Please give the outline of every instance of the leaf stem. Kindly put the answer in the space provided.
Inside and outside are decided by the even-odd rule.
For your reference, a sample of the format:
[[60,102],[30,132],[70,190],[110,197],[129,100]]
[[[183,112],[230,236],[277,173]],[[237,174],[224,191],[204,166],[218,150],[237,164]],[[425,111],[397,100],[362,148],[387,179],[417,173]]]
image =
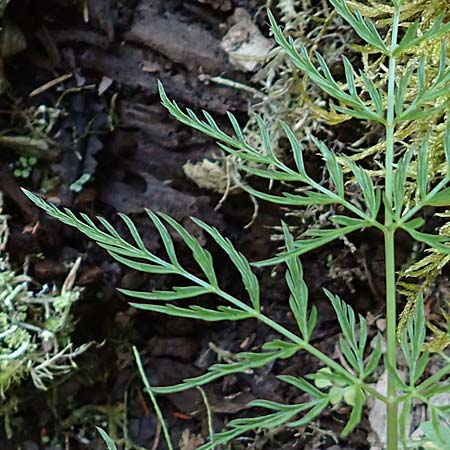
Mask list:
[[290,340],[302,346],[301,348],[315,357],[337,373],[339,373],[350,380],[353,385],[361,385],[365,391],[385,403],[388,403],[388,398],[363,382],[357,377],[345,369],[338,363],[326,355],[309,343],[303,340],[302,338],[291,332],[268,317],[261,314],[258,318],[262,322]]
[[136,347],[133,345],[133,352],[138,369],[140,375],[145,387],[146,392],[149,396],[157,416],[162,428],[167,447],[169,450],[173,450],[169,432],[161,410],[157,402],[154,392],[153,392],[144,369],[140,355]]
[[[263,314],[253,311],[256,319],[268,326],[294,343],[302,347],[303,350],[315,357],[337,373],[338,373],[347,378],[352,384],[362,386],[365,391],[385,403],[388,403],[388,398],[366,384],[356,376],[345,369],[335,361],[296,334],[292,332]],[[227,293],[220,290],[216,290],[216,294],[235,305],[239,307],[242,305],[246,306],[245,310],[249,312],[253,309],[252,308],[244,304],[239,300]]]
[[217,295],[235,306],[252,315],[258,320],[271,328],[294,343],[299,345],[304,350],[312,355],[336,372],[347,378],[352,384],[361,386],[367,393],[387,404],[388,398],[366,384],[360,379],[345,369],[339,364],[299,336],[284,327],[250,306],[226,292],[217,287],[213,286],[209,283],[183,269],[178,274],[201,286],[209,289]]
[[387,413],[387,430],[388,450],[397,450],[398,446],[398,407],[395,401],[397,394],[397,382],[394,372],[397,366],[397,343],[396,328],[397,324],[396,307],[396,293],[395,264],[394,231],[385,231],[385,254],[386,286],[386,317],[387,323],[386,327],[387,343],[387,359],[389,363],[388,390],[387,391],[388,396]]
[[385,168],[386,172],[385,191],[385,229],[384,233],[385,247],[386,304],[387,338],[387,357],[389,368],[387,392],[388,396],[387,411],[387,450],[398,450],[398,405],[396,401],[397,393],[397,380],[394,373],[397,366],[397,344],[396,329],[397,325],[396,298],[395,255],[395,227],[393,227],[393,217],[392,213],[393,205],[394,161],[395,106],[396,59],[394,55],[397,43],[400,15],[400,8],[396,6],[394,16],[390,52],[388,79],[386,130],[386,147]]

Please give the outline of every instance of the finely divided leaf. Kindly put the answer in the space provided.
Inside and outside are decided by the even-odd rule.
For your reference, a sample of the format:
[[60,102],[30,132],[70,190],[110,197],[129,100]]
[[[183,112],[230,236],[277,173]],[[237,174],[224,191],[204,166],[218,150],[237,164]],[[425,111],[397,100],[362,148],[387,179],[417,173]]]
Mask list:
[[335,229],[309,230],[307,234],[310,236],[319,236],[312,239],[297,240],[293,243],[295,248],[291,251],[283,252],[272,258],[257,262],[251,264],[257,267],[261,267],[279,264],[280,263],[285,263],[289,258],[293,258],[299,256],[322,246],[356,230],[361,229],[366,222],[362,221],[354,225],[353,225]]
[[423,204],[426,205],[438,207],[449,206],[450,204],[450,187],[448,187],[437,193],[433,196],[429,198],[426,198]]
[[96,427],[97,430],[101,436],[103,440],[107,446],[108,450],[117,450],[116,444],[115,443],[111,438],[102,428],[98,427]]
[[236,362],[214,364],[208,368],[206,373],[197,377],[185,379],[183,382],[177,385],[164,387],[153,387],[152,390],[156,393],[166,394],[179,392],[184,390],[203,385],[220,378],[237,373],[251,372],[251,370],[262,367],[276,360],[290,357],[293,353],[301,348],[299,345],[290,344],[285,348],[278,349],[274,351],[264,352],[259,353],[249,352],[235,354]]
[[424,199],[427,193],[428,189],[428,151],[429,145],[430,133],[427,133],[422,143],[418,153],[417,166],[417,183],[419,196],[420,200]]
[[214,287],[218,287],[217,279],[214,268],[212,256],[207,250],[203,248],[197,240],[182,226],[172,218],[166,214],[160,213],[160,215],[179,235],[190,249],[195,260],[207,278],[210,284]]
[[395,213],[398,219],[401,216],[402,210],[405,203],[405,191],[408,172],[413,154],[415,149],[410,148],[403,156],[398,163],[396,169],[394,173],[394,197],[393,195],[394,203]]
[[230,115],[229,117],[238,139],[236,139],[228,135],[220,129],[212,117],[205,110],[203,113],[206,121],[202,120],[191,110],[187,108],[185,113],[183,112],[176,102],[169,99],[161,82],[158,83],[159,94],[163,105],[178,121],[195,129],[206,135],[224,143],[234,149],[245,149],[249,147],[245,142],[234,117]]
[[356,327],[357,325],[354,310],[337,296],[325,289],[324,291],[331,302],[336,313],[343,335],[341,336],[339,341],[341,350],[349,363],[355,371],[361,375],[364,375],[364,355],[367,343],[368,331],[366,320],[360,315],[359,318],[359,338],[356,337]]
[[348,434],[352,432],[361,421],[362,410],[364,406],[366,398],[364,393],[362,389],[356,389],[353,398],[353,403],[354,403],[350,417],[344,429],[341,434],[343,437],[348,436]]
[[362,190],[366,205],[367,208],[372,218],[375,219],[378,213],[379,205],[376,194],[374,185],[371,177],[367,170],[364,169],[359,166],[352,160],[345,156],[343,157],[353,173],[358,183]]
[[450,31],[450,23],[442,24],[446,13],[443,12],[439,14],[430,28],[424,32],[418,34],[419,23],[416,21],[407,31],[399,43],[394,51],[394,56],[398,56],[405,51],[413,48],[424,42],[436,39],[449,33]]
[[315,145],[320,151],[326,163],[327,168],[337,192],[338,195],[343,198],[344,196],[344,180],[343,171],[341,167],[335,154],[331,151],[328,148],[322,141],[320,141],[313,136],[311,136],[311,140],[313,141]]
[[253,313],[230,307],[224,306],[219,306],[216,310],[209,309],[195,305],[192,305],[186,308],[175,306],[170,304],[162,305],[158,305],[143,303],[130,303],[130,305],[138,309],[155,312],[172,316],[194,319],[213,322],[220,321],[233,321],[242,320],[255,317]]
[[225,252],[239,271],[241,275],[242,281],[249,295],[250,300],[254,309],[259,312],[260,304],[260,300],[259,283],[257,277],[252,271],[248,260],[239,252],[235,248],[229,239],[223,237],[217,230],[198,219],[192,218],[193,221],[201,228],[208,233]]
[[340,0],[330,0],[330,1],[338,13],[340,15],[349,23],[359,36],[369,44],[376,48],[383,53],[387,55],[389,51],[386,45],[377,30],[374,24],[369,20],[364,19],[359,11],[357,9],[353,14],[349,9],[346,1]]
[[412,225],[411,227],[411,222],[408,222],[401,227],[410,234],[415,240],[426,244],[433,248],[438,249],[441,253],[449,255],[450,251],[449,239],[448,237],[430,234],[417,231]]
[[149,292],[141,291],[136,291],[124,289],[118,289],[121,293],[127,296],[131,297],[145,300],[158,301],[168,301],[179,300],[183,299],[192,298],[204,295],[214,293],[214,289],[210,289],[200,286],[182,286],[180,287],[174,286],[171,291],[159,291],[157,290]]
[[[290,303],[290,307],[295,318],[303,339],[306,341],[310,340],[312,332],[315,326],[315,319],[317,315],[314,311],[308,319],[308,289],[303,277],[303,270],[299,258],[290,258],[286,260],[287,269],[286,276],[286,281],[291,293],[289,301]],[[294,240],[288,229],[287,224],[282,223],[287,252],[294,250]]]
[[[314,83],[330,96],[347,105],[353,108],[344,108],[347,114],[357,118],[382,122],[383,120],[376,112],[367,107],[355,92],[349,94],[342,89],[333,77],[322,56],[317,53],[315,55],[319,65],[319,69],[313,64],[306,48],[301,45],[298,51],[295,43],[292,38],[287,39],[283,34],[275,19],[269,10],[268,15],[276,42],[283,48],[291,59],[294,65],[304,72]],[[350,89],[353,89],[351,79],[349,79]]]

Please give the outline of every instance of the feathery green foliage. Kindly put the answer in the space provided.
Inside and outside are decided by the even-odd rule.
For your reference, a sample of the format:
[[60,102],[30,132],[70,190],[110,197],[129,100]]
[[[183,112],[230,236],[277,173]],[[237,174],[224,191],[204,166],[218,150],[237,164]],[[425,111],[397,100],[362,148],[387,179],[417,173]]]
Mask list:
[[[330,0],[337,12],[379,58],[376,62],[382,84],[359,72],[362,87],[356,83],[356,69],[344,57],[345,83],[336,79],[320,54],[310,55],[307,49],[285,35],[269,11],[269,18],[275,39],[299,70],[328,95],[337,113],[370,123],[375,122],[385,129],[383,169],[378,177],[345,154],[338,155],[312,135],[309,139],[324,159],[328,179],[327,188],[308,174],[303,159],[303,148],[290,127],[285,122],[279,124],[290,145],[293,163],[286,163],[278,155],[264,121],[256,118],[263,150],[249,142],[232,114],[227,115],[235,135],[226,134],[206,111],[200,116],[188,109],[181,109],[159,86],[162,103],[177,120],[215,139],[223,150],[241,161],[243,170],[254,176],[281,183],[285,190],[278,196],[248,187],[251,194],[266,201],[297,208],[312,205],[339,205],[341,213],[330,217],[327,228],[309,230],[302,239],[295,239],[283,223],[285,249],[272,258],[252,264],[257,267],[286,264],[286,282],[290,292],[289,302],[300,333],[292,332],[266,315],[260,305],[259,283],[250,263],[233,245],[214,228],[197,219],[192,219],[227,255],[240,274],[247,293],[246,298],[236,298],[220,286],[211,255],[185,228],[168,216],[148,211],[148,215],[160,236],[166,253],[165,257],[158,256],[146,248],[135,225],[129,217],[121,215],[131,237],[125,240],[105,219],[98,218],[101,228],[84,213],[79,218],[69,210],[61,210],[29,192],[28,197],[50,215],[78,229],[108,251],[113,258],[125,265],[147,273],[176,275],[185,280],[181,285],[165,291],[141,292],[126,290],[121,292],[135,299],[132,305],[140,309],[209,321],[256,319],[279,334],[281,338],[265,343],[259,351],[239,353],[232,362],[212,365],[204,375],[186,380],[175,386],[149,388],[153,394],[171,393],[199,386],[232,373],[248,372],[278,359],[286,359],[300,351],[307,351],[326,367],[306,378],[281,376],[280,380],[294,386],[310,396],[305,403],[289,405],[263,400],[252,402],[250,406],[267,409],[266,415],[232,420],[224,431],[213,436],[201,449],[212,449],[256,428],[300,427],[317,418],[327,407],[346,403],[352,411],[341,434],[350,434],[360,421],[367,398],[374,397],[387,406],[387,450],[412,448],[409,414],[415,402],[424,402],[431,420],[422,426],[430,441],[448,432],[449,409],[435,401],[436,395],[450,392],[448,381],[450,366],[446,360],[442,370],[427,376],[429,357],[422,295],[418,295],[416,309],[397,340],[395,233],[402,229],[415,240],[445,255],[450,255],[449,235],[421,232],[424,220],[419,216],[426,205],[441,205],[450,177],[450,131],[448,126],[440,127],[439,141],[443,151],[441,169],[430,177],[430,149],[436,140],[436,127],[427,126],[409,142],[399,139],[399,134],[412,123],[420,123],[447,112],[450,76],[445,43],[440,43],[439,69],[430,73],[422,56],[405,73],[399,73],[397,63],[403,58],[440,39],[450,28],[440,15],[424,30],[414,23],[402,34],[400,25],[407,3],[397,0],[383,12],[385,27],[389,28],[385,39],[363,9],[343,0]],[[325,292],[335,310],[342,332],[338,345],[345,363],[341,365],[311,344],[318,313],[314,307],[310,308],[299,256],[353,232],[375,227],[384,236],[386,287],[386,350],[383,354],[380,335],[372,346],[368,345],[368,324],[362,316],[357,318],[353,310],[333,293]],[[176,232],[191,252],[201,273],[189,271],[178,257],[172,234]],[[371,377],[381,361],[388,374],[387,393],[377,391],[370,385]],[[198,296],[219,296],[225,305],[207,307],[195,305]],[[402,351],[407,367],[406,381],[397,370],[397,352]],[[345,188],[350,180],[360,188],[361,196],[357,198]],[[416,173],[416,189],[411,190],[411,173]],[[389,69],[383,73],[384,62]]]

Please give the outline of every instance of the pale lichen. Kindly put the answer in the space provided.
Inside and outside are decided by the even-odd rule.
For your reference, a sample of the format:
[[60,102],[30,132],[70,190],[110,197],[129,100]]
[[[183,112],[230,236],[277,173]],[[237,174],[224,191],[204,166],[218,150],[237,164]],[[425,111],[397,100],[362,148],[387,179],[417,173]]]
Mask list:
[[[74,324],[72,312],[73,305],[79,298],[81,290],[74,286],[75,276],[80,263],[80,259],[74,264],[61,290],[51,286],[45,286],[37,293],[31,288],[38,285],[26,273],[16,273],[11,267],[5,250],[8,234],[7,216],[2,214],[0,194],[0,399],[4,407],[0,411],[0,416],[4,418],[6,431],[10,435],[9,417],[20,403],[20,393],[14,389],[22,382],[30,380],[37,389],[45,390],[56,376],[67,373],[76,368],[74,359],[88,348],[89,344],[74,346],[71,340]],[[6,405],[15,405],[7,409]]]

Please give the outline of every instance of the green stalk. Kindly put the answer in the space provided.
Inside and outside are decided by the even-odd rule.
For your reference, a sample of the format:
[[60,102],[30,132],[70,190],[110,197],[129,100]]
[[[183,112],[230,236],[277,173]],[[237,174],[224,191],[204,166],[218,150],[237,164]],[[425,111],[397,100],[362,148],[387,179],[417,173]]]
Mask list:
[[135,359],[138,369],[140,375],[145,387],[145,389],[151,401],[158,419],[162,428],[167,447],[169,450],[173,450],[173,446],[171,442],[170,435],[164,418],[161,410],[159,406],[154,393],[151,387],[144,369],[140,355],[136,347],[134,345],[132,348]]
[[386,231],[385,236],[385,250],[386,288],[386,295],[387,345],[387,359],[389,366],[388,386],[387,391],[388,398],[387,409],[387,450],[398,450],[398,406],[396,401],[397,393],[397,381],[393,371],[395,371],[397,366],[396,356],[397,354],[397,345],[396,328],[397,324],[396,315],[396,301],[395,264],[394,231]]
[[[241,309],[254,313],[254,317],[258,320],[271,328],[294,343],[299,345],[302,349],[315,357],[337,373],[339,373],[351,381],[355,385],[361,385],[367,393],[368,393],[384,403],[388,404],[388,398],[371,387],[362,382],[359,378],[344,368],[338,363],[305,340],[263,314],[255,311],[250,307],[227,293],[218,289],[215,293]],[[204,283],[203,280],[197,278],[194,280],[200,284]]]
[[387,412],[387,450],[398,450],[398,405],[396,401],[397,393],[397,382],[394,372],[397,367],[397,344],[396,329],[397,325],[396,298],[395,255],[395,229],[392,216],[393,204],[394,164],[395,98],[396,59],[393,54],[397,44],[400,11],[398,6],[395,10],[392,33],[391,48],[391,54],[389,62],[387,108],[386,129],[386,149],[385,168],[386,172],[385,191],[385,230],[384,234],[385,246],[386,305],[387,337],[387,359],[389,367],[387,394],[388,395]]

